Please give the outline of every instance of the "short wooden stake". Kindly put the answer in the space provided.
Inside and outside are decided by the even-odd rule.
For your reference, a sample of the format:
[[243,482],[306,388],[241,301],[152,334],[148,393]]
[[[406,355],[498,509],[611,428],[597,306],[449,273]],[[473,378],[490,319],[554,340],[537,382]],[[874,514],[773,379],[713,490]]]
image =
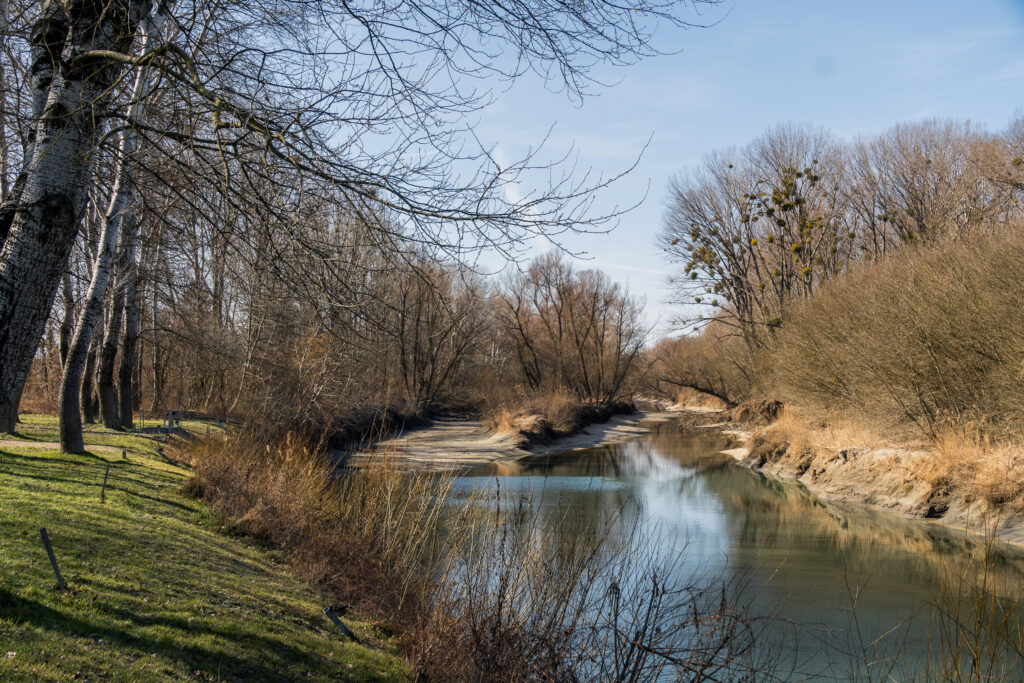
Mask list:
[[354,633],[338,618],[346,612],[346,607],[341,605],[333,605],[325,608],[323,612],[334,624],[338,626],[345,636],[356,642],[359,642]]
[[47,532],[45,528],[40,528],[40,532],[41,538],[55,574],[59,588],[63,592],[67,592],[67,587],[60,572],[57,561],[50,542]]
[[101,503],[105,503],[105,491],[108,479],[109,472],[110,468],[110,462],[107,460],[106,464],[103,482],[101,490]]

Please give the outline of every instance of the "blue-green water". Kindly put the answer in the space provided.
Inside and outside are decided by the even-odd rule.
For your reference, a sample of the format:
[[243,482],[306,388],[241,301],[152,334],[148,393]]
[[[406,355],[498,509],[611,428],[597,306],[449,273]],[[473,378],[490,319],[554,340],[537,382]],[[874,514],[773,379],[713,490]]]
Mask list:
[[[456,490],[498,487],[507,495],[529,494],[532,514],[553,523],[568,535],[612,516],[611,541],[638,528],[650,536],[649,553],[670,553],[680,580],[693,577],[742,587],[736,597],[751,615],[776,618],[764,639],[765,647],[780,648],[782,679],[847,679],[870,672],[874,680],[885,680],[886,673],[901,681],[936,676],[951,651],[940,636],[951,622],[936,620],[935,604],[959,606],[962,622],[970,622],[970,606],[977,593],[955,586],[963,600],[949,599],[949,588],[961,574],[976,580],[983,570],[974,565],[965,568],[965,553],[979,555],[981,539],[934,524],[866,510],[825,504],[800,485],[747,470],[717,452],[728,446],[721,435],[711,432],[684,432],[671,423],[659,426],[642,440],[621,445],[534,458],[511,465],[479,467],[465,472],[456,482]],[[1012,547],[994,547],[989,556],[989,598],[1013,602],[1024,586],[1024,556]],[[1018,656],[1007,656],[1004,648],[998,676],[1024,679],[1024,669]],[[1014,617],[1009,625],[1020,645],[1020,620]]]

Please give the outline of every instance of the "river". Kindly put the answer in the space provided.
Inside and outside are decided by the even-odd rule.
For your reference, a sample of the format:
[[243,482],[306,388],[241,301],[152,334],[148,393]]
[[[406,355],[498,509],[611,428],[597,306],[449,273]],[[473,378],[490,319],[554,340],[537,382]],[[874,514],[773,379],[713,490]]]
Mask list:
[[[966,645],[966,640],[941,636],[953,632],[950,618],[937,619],[936,604],[960,614],[961,621],[970,623],[977,597],[982,596],[985,616],[1010,614],[1005,623],[1017,646],[1021,644],[1019,611],[1012,605],[1024,586],[1024,554],[1015,547],[991,544],[985,567],[970,559],[983,554],[984,539],[922,520],[911,520],[884,513],[823,503],[802,486],[746,469],[718,452],[727,446],[726,437],[713,431],[689,432],[672,423],[655,426],[645,438],[624,444],[525,459],[515,463],[469,468],[455,481],[458,492],[499,487],[507,493],[527,493],[533,515],[555,519],[567,535],[610,515],[616,520],[609,533],[627,534],[638,528],[651,537],[650,553],[673,552],[673,570],[680,580],[722,581],[735,588],[734,598],[749,614],[773,619],[762,641],[779,653],[780,678],[798,680],[846,680],[856,677],[902,680],[935,677],[955,644]],[[1003,654],[998,676],[1024,680],[1020,657]],[[983,576],[987,587],[979,591],[963,589],[959,576],[972,584]]]

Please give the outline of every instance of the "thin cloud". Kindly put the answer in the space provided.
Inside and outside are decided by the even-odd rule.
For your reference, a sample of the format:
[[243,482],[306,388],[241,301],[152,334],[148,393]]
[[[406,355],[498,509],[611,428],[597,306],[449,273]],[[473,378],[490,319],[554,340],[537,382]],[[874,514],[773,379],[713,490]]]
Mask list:
[[990,74],[983,79],[985,82],[1000,83],[1007,83],[1024,81],[1024,59],[1020,59]]

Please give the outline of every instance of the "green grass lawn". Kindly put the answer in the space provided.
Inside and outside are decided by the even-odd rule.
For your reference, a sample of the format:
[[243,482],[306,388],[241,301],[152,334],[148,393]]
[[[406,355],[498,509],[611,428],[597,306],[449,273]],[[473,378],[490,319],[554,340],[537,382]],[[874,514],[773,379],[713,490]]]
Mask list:
[[[219,532],[216,517],[205,505],[179,492],[188,472],[155,455],[165,436],[140,436],[92,428],[85,442],[126,448],[128,461],[113,453],[74,456],[33,448],[0,447],[0,680],[306,680],[404,680],[410,671],[387,639],[367,622],[346,621],[366,645],[348,642],[321,611],[329,601],[293,577],[277,552]],[[22,437],[36,442],[56,439],[55,419],[28,415],[19,429]],[[40,526],[47,529],[69,591],[60,593],[39,535]],[[99,501],[106,461],[111,463],[105,503]]]

